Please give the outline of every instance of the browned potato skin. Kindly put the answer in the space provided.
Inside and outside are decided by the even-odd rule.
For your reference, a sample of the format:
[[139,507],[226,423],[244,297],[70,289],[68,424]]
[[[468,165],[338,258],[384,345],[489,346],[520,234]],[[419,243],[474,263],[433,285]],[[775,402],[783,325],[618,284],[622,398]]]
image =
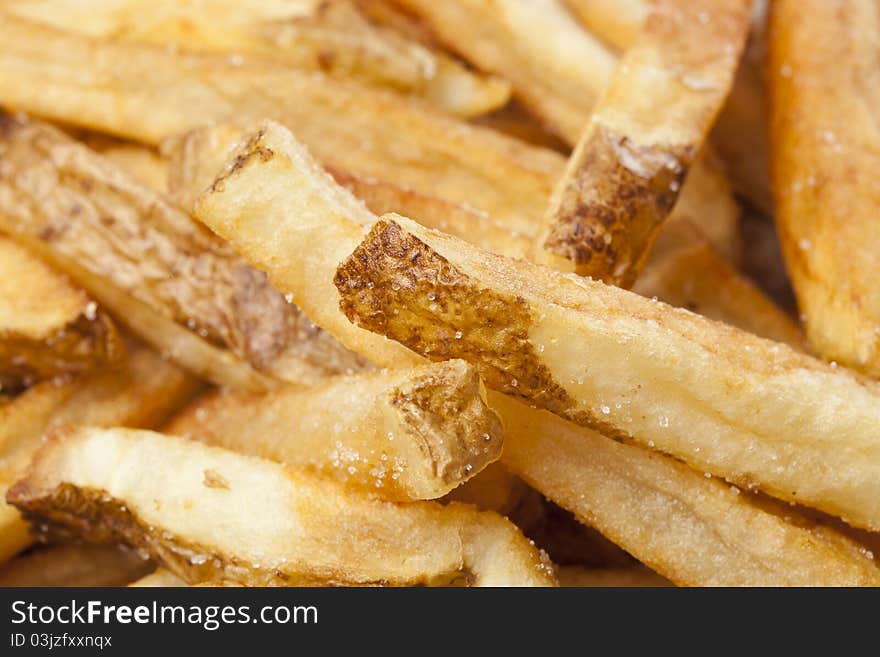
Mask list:
[[[417,502],[401,506],[348,491],[335,482],[266,461],[162,434],[135,430],[81,428],[57,432],[34,459],[26,475],[6,496],[39,527],[54,535],[73,535],[94,543],[123,542],[148,552],[156,561],[189,583],[210,582],[255,585],[379,584],[444,584],[462,580],[478,585],[555,585],[555,577],[548,562],[509,522],[492,512],[479,512],[467,506]],[[140,466],[152,468],[152,478],[121,478],[108,471],[104,459],[128,470]],[[175,503],[181,493],[191,499],[189,507]],[[224,513],[226,523],[216,524],[216,514]]]
[[0,237],[0,390],[14,392],[35,382],[61,375],[85,373],[123,358],[125,353],[124,346],[115,325],[105,312],[66,279],[22,247],[5,237]]
[[[611,436],[635,440],[673,454],[699,469],[845,518],[849,523],[872,530],[880,528],[880,507],[872,490],[877,484],[876,461],[864,457],[880,449],[871,427],[880,419],[880,388],[877,384],[798,353],[789,348],[597,282],[573,279],[537,266],[493,256],[398,216],[382,217],[351,257],[339,266],[335,282],[342,298],[340,308],[359,326],[389,337],[432,359],[462,358],[477,365],[487,385]],[[691,393],[672,394],[681,385]],[[846,436],[846,449],[840,448],[839,436]]]
[[[555,190],[539,236],[538,260],[565,271],[573,271],[624,287],[631,286],[644,265],[663,223],[674,207],[686,175],[730,89],[750,24],[750,0],[659,0],[653,3],[644,28],[635,44],[627,51],[597,106]],[[664,70],[670,81],[658,83],[656,68]]]
[[496,414],[486,406],[476,370],[462,361],[449,361],[409,369],[381,371],[331,378],[311,388],[282,388],[260,395],[214,393],[195,402],[164,427],[165,432],[319,473],[378,497],[398,501],[439,498],[484,469],[501,455],[502,429]]
[[[104,426],[119,425],[138,427],[155,427],[165,421],[169,415],[188,402],[202,386],[185,372],[141,345],[129,345],[129,357],[124,364],[111,370],[104,370],[60,384],[50,381],[37,384],[0,408],[0,495],[21,474],[40,445],[40,438],[48,431],[68,424],[87,424]],[[18,512],[7,504],[0,504],[0,563],[25,547],[33,540]]]
[[[286,377],[283,369],[292,358],[301,361],[294,370],[295,380],[319,379],[324,373],[357,369],[362,361],[342,349],[319,331],[267,281],[265,275],[253,269],[184,213],[89,150],[47,124],[5,114],[0,117],[0,156],[6,166],[0,176],[0,226],[16,239],[68,272],[147,340],[155,339],[155,334],[112,302],[124,303],[129,297],[161,318],[172,321],[198,338],[271,376]],[[113,300],[102,294],[97,285],[113,288]],[[325,352],[336,356],[336,361],[323,357]]]
[[152,564],[133,552],[114,546],[94,546],[75,544],[66,544],[36,549],[13,559],[0,568],[0,587],[96,587],[123,586],[141,578],[153,568]]
[[[755,5],[752,34],[746,55],[741,62],[731,93],[712,131],[712,141],[724,159],[737,192],[744,197],[757,209],[769,216],[772,212],[767,131],[768,118],[762,70],[764,61],[763,13],[757,10],[767,0],[759,0]],[[626,51],[638,37],[649,11],[649,0],[564,0],[571,10],[587,28],[619,51]]]
[[875,217],[880,203],[880,186],[875,175],[880,165],[880,131],[875,120],[878,103],[876,60],[880,46],[880,14],[875,2],[864,0],[850,2],[813,0],[803,2],[781,0],[771,4],[769,76],[772,113],[771,136],[776,225],[808,338],[813,348],[825,358],[845,364],[875,377],[880,376],[880,289],[875,278],[880,268],[880,225]]
[[[410,350],[351,324],[339,310],[338,293],[330,289],[337,265],[357,246],[376,217],[353,205],[350,200],[281,125],[262,123],[232,159],[240,165],[233,171],[223,170],[223,181],[207,191],[200,202],[198,217],[271,274],[282,285],[302,299],[303,308],[342,341],[373,358],[379,353],[388,367],[412,366],[419,361]],[[540,491],[583,518],[589,518],[634,555],[652,562],[658,570],[692,586],[707,582],[705,573],[691,580],[688,575],[704,556],[699,542],[693,547],[697,552],[684,554],[680,547],[691,534],[691,522],[680,514],[680,501],[694,485],[723,512],[705,521],[712,536],[711,523],[728,518],[737,508],[750,525],[767,523],[766,511],[750,502],[740,506],[747,498],[729,494],[724,486],[705,487],[703,474],[681,466],[674,459],[657,454],[641,457],[643,449],[631,446],[621,457],[618,442],[519,404],[523,416],[501,414],[508,427],[550,418],[574,431],[576,445],[584,445],[583,458],[590,462],[623,459],[620,470],[600,470],[616,490],[635,488],[623,498],[627,504],[612,496],[606,505],[601,498],[583,496],[576,480],[557,470],[537,474],[531,483]],[[646,537],[642,501],[663,482],[674,482],[664,504],[653,509],[670,543],[656,544],[650,531]],[[559,427],[551,422],[546,431],[527,433],[537,453],[550,464],[559,464],[553,451]],[[293,269],[281,254],[302,248],[304,230],[315,258],[308,270]],[[765,534],[739,533],[736,549],[744,556],[764,549]],[[488,496],[478,489],[469,501],[505,509],[517,502]],[[635,454],[644,465],[642,482],[628,478],[627,454]],[[455,491],[464,493],[482,478],[478,477]],[[797,563],[804,561],[804,553],[788,557]],[[271,158],[247,157],[259,152],[272,154]],[[809,568],[825,568],[811,559]],[[572,491],[572,498],[562,497],[565,491]],[[717,569],[711,568],[708,576],[714,576]],[[785,532],[790,522],[780,525]],[[557,478],[565,488],[557,488]]]

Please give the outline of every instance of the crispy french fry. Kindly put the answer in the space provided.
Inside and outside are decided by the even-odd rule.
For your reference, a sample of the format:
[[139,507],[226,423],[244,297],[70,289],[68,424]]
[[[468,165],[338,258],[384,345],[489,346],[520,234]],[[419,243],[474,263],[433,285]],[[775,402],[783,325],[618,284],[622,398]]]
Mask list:
[[15,391],[34,382],[59,375],[85,373],[124,357],[124,346],[112,321],[105,312],[66,279],[19,245],[4,237],[0,237],[0,390]]
[[[255,584],[440,584],[462,579],[476,585],[549,585],[556,582],[551,567],[510,522],[491,512],[480,512],[463,505],[442,506],[428,501],[397,505],[349,492],[335,482],[288,470],[274,463],[156,433],[121,429],[105,430],[87,428],[59,433],[35,458],[26,476],[9,491],[7,498],[36,523],[99,543],[120,540],[148,551],[162,566],[191,583],[213,580]],[[120,476],[120,472],[137,472],[147,468],[152,477]]]
[[[330,173],[338,183],[346,187],[375,214],[398,212],[411,217],[423,224],[460,237],[489,250],[513,257],[524,257],[531,249],[531,237],[510,230],[484,213],[403,187],[373,178],[362,178],[340,170],[330,169]],[[170,160],[169,181],[172,196],[181,207],[192,208],[199,194],[211,184],[234,150],[241,147],[246,131],[243,127],[231,124],[221,124],[192,130],[164,141],[161,149]]]
[[[302,300],[302,307],[339,339],[372,355],[381,352],[385,365],[403,366],[413,363],[412,355],[371,339],[359,328],[340,319],[339,298],[326,285],[344,248],[354,248],[354,242],[365,233],[363,209],[351,203],[284,128],[271,123],[261,128],[262,134],[234,157],[241,165],[201,198],[196,214],[258,266],[265,267],[274,281],[285,280],[288,289]],[[613,469],[603,471],[617,490],[633,490],[623,505],[614,497],[609,505],[593,504],[588,508],[567,503],[562,495],[553,495],[560,485],[577,486],[564,474],[557,480],[551,471],[540,473],[532,482],[535,487],[584,519],[589,517],[636,557],[654,563],[663,574],[677,577],[681,583],[695,585],[704,583],[701,578],[685,579],[695,568],[688,564],[700,546],[692,546],[687,553],[680,548],[694,537],[689,517],[680,512],[681,499],[688,499],[689,491],[700,490],[712,507],[736,513],[742,499],[721,486],[705,487],[703,476],[658,453],[639,458],[643,475],[635,482],[626,475],[625,459],[620,472]],[[623,457],[618,457],[619,444],[587,429],[563,422],[567,430],[574,432],[598,459],[612,460],[643,452],[631,446]],[[652,509],[668,540],[658,543],[643,538],[645,510],[638,500],[651,499],[658,486],[671,490],[664,507]],[[749,567],[737,565],[746,562],[750,554],[780,549],[777,543],[771,548],[763,542],[773,539],[773,535],[740,533],[743,543],[731,555],[735,572]],[[534,446],[555,462],[553,423],[547,432],[529,434]],[[307,243],[312,258],[302,274],[289,270],[283,253],[303,252]],[[752,515],[758,524],[774,524],[763,509],[753,505],[740,512]],[[516,410],[532,422],[541,422],[546,415],[517,404]],[[788,552],[795,544],[783,544],[781,559],[796,563],[802,556]],[[501,412],[502,422],[508,427],[521,422],[519,415],[507,417]],[[247,157],[260,151],[271,151],[272,158]],[[792,523],[786,520],[780,531],[787,532]],[[814,563],[812,570],[821,570],[825,567]],[[724,511],[715,517],[725,519]]]
[[874,79],[873,61],[880,50],[880,13],[875,2],[863,0],[852,2],[774,2],[770,22],[770,87],[772,111],[771,131],[777,230],[809,340],[820,355],[880,377],[880,295],[874,277],[880,266],[880,228],[875,217],[880,190],[873,173],[880,162],[880,130],[875,121],[876,95],[868,81]]
[[[560,0],[504,0],[489,3],[482,0],[451,0],[447,2],[428,0],[399,0],[428,21],[447,42],[484,70],[501,73],[511,80],[522,104],[549,128],[572,145],[577,144],[598,99],[613,79],[617,58],[580,27],[560,4]],[[711,153],[706,151],[696,160],[671,218],[682,216],[699,225],[724,254],[736,261],[738,255],[736,233],[739,209],[732,195],[732,189]],[[623,105],[632,99],[625,97],[616,101]],[[656,114],[651,106],[647,111],[656,120]],[[653,53],[642,58],[652,61]],[[555,34],[551,41],[545,34]]]
[[0,23],[0,101],[24,111],[153,144],[209,122],[246,122],[275,118],[295,127],[299,136],[325,165],[362,178],[389,181],[422,194],[485,212],[510,229],[525,233],[536,228],[564,162],[560,155],[448,117],[407,98],[314,73],[287,70],[259,57],[248,57],[236,65],[225,57],[176,53],[140,45],[98,40],[61,32],[6,15]]
[[453,501],[474,505],[481,509],[495,511],[504,516],[509,518],[530,491],[528,485],[515,475],[498,460],[490,464],[474,477],[456,488],[449,492],[443,501]]
[[123,550],[115,546],[93,546],[73,544],[66,544],[37,549],[19,556],[0,567],[0,587],[95,587],[122,586],[140,578],[152,569],[152,565],[130,550]]
[[168,164],[154,150],[138,145],[127,143],[120,143],[98,150],[102,155],[116,166],[159,194],[166,194],[168,185]]
[[714,320],[718,320],[768,339],[786,343],[799,350],[806,351],[805,337],[796,322],[769,299],[752,283],[736,271],[727,261],[720,257],[713,247],[695,228],[680,222],[670,227],[661,235],[652,257],[632,290],[643,296],[658,299],[670,305],[687,309]]
[[188,587],[187,582],[164,568],[157,568],[154,572],[141,578],[138,580],[129,584],[130,587],[147,588],[159,588],[163,587],[180,588]]
[[[4,0],[0,8],[13,15],[88,36],[223,54],[236,58],[252,54],[276,59],[283,65],[306,71],[321,71],[342,77],[353,77],[372,84],[419,96],[443,110],[465,117],[480,115],[503,106],[510,96],[510,85],[503,79],[474,72],[447,55],[415,42],[392,30],[374,25],[363,16],[350,0],[335,0],[268,3],[261,0],[200,0],[193,2],[130,0],[117,1],[47,0]],[[90,20],[81,20],[86,13]]]
[[[768,214],[772,213],[769,167],[769,147],[766,136],[767,112],[763,82],[760,69],[763,64],[763,45],[760,33],[765,17],[766,1],[758,0],[754,3],[752,41],[746,56],[741,63],[730,95],[712,132],[712,141],[723,157],[738,193],[748,199],[756,208]],[[650,10],[650,0],[565,0],[569,7],[585,26],[619,51],[624,51],[631,46],[640,33]]]
[[683,181],[729,91],[748,32],[750,0],[658,0],[652,4],[647,23],[636,43],[627,51],[587,125],[550,202],[543,229],[538,236],[538,259],[556,267],[629,287],[643,267],[659,231],[676,202]]
[[495,257],[402,217],[382,217],[355,252],[339,268],[335,281],[342,298],[342,311],[360,326],[379,332],[432,359],[462,358],[478,365],[486,384],[608,435],[635,440],[680,458],[699,469],[842,517],[851,523],[874,531],[880,527],[880,439],[873,432],[880,422],[880,386],[778,344],[598,282],[577,280],[528,263]]
[[[21,473],[40,444],[40,439],[48,430],[69,424],[120,425],[150,428],[159,424],[194,395],[199,386],[190,376],[143,347],[136,346],[129,349],[130,355],[123,366],[59,384],[49,381],[34,386],[0,408],[0,494],[4,495],[7,488]],[[0,563],[25,547],[33,540],[15,508],[0,503]]]
[[607,588],[634,587],[643,588],[666,587],[671,586],[670,582],[661,576],[646,568],[641,566],[618,568],[604,568],[594,569],[575,566],[568,566],[559,568],[560,587],[602,587]]
[[0,117],[0,153],[6,166],[0,174],[0,228],[71,276],[130,327],[132,331],[191,370],[220,384],[241,388],[264,388],[269,377],[309,383],[329,373],[357,368],[360,361],[314,327],[267,282],[264,275],[248,266],[179,210],[89,150],[46,124],[8,115]]
[[494,392],[489,399],[505,420],[504,464],[562,506],[571,511],[669,579],[681,585],[757,586],[812,585],[846,586],[879,584],[880,571],[865,549],[837,531],[809,523],[794,510],[774,514],[754,501],[750,496],[717,479],[701,477],[685,465],[634,446],[618,443],[565,421],[545,411],[536,411]]
[[309,389],[279,389],[263,395],[214,394],[195,402],[164,428],[165,432],[330,476],[336,480],[389,500],[438,499],[500,457],[502,439],[500,422],[481,397],[480,382],[474,370],[459,360],[411,369],[389,370],[329,379]]

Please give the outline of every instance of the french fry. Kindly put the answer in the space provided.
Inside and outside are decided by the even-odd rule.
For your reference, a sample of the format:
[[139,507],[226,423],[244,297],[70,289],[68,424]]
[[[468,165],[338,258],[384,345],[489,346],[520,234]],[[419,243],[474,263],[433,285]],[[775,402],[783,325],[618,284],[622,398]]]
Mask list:
[[510,229],[526,233],[537,226],[564,161],[560,155],[454,119],[401,96],[319,74],[285,69],[258,57],[248,57],[236,65],[226,57],[177,53],[140,45],[98,40],[58,31],[6,15],[0,23],[0,101],[18,109],[60,121],[157,145],[162,139],[211,122],[250,122],[272,117],[296,128],[297,134],[325,165],[362,178],[389,181],[422,194],[484,212]]
[[[398,212],[414,218],[422,224],[460,237],[489,250],[513,257],[524,257],[531,250],[531,240],[529,236],[512,231],[484,213],[403,187],[373,178],[362,178],[340,170],[330,169],[330,173],[337,182],[347,188],[375,214]],[[161,150],[169,158],[169,183],[172,196],[181,207],[192,208],[199,194],[211,184],[232,153],[241,146],[247,132],[243,127],[231,123],[194,129],[184,134],[164,141]]]
[[[766,136],[768,119],[762,72],[764,45],[760,35],[765,18],[766,0],[757,0],[754,4],[751,41],[746,56],[740,64],[730,95],[712,131],[712,141],[723,157],[738,193],[748,199],[753,206],[768,215],[772,213],[769,167],[769,146]],[[630,47],[641,31],[650,10],[650,0],[564,0],[570,9],[588,29],[619,51],[624,51]]]
[[[362,329],[340,319],[339,298],[324,284],[332,276],[341,253],[365,232],[363,211],[336,187],[285,129],[272,123],[263,126],[245,148],[234,155],[240,165],[232,172],[223,171],[224,178],[201,198],[195,214],[257,265],[266,268],[269,275],[301,299],[303,309],[340,339],[375,357],[380,348],[384,365],[404,367],[413,363],[412,354],[369,339]],[[638,457],[644,478],[635,482],[626,476],[625,458],[629,454],[644,454],[640,448],[629,446],[621,458],[619,444],[590,430],[562,422],[599,460],[624,459],[621,471],[603,470],[616,489],[635,490],[622,505],[615,496],[611,504],[575,505],[570,497],[556,496],[554,501],[610,532],[615,527],[614,539],[638,558],[654,563],[664,575],[677,577],[680,583],[694,585],[705,583],[701,578],[685,579],[695,568],[689,562],[702,554],[695,545],[687,553],[680,548],[694,537],[690,520],[680,512],[681,501],[693,490],[700,490],[712,507],[755,517],[754,523],[774,525],[778,520],[766,517],[767,511],[755,505],[741,506],[740,497],[717,485],[706,487],[702,474],[680,466],[677,461],[656,453]],[[664,507],[653,508],[668,540],[661,543],[644,540],[644,508],[637,500],[650,499],[659,486],[673,491]],[[763,542],[773,535],[741,532],[736,535],[743,541],[730,556],[737,565],[751,554],[780,549],[777,543],[771,548]],[[560,485],[577,485],[563,473],[557,478],[548,470],[532,480],[534,487],[552,498]],[[500,414],[507,430],[526,419],[532,423],[557,418],[516,404],[517,415]],[[554,423],[544,432],[528,434],[534,445],[554,461]],[[289,270],[283,253],[303,252],[305,243],[311,256],[308,269],[301,273]],[[796,543],[784,544],[781,559],[796,563],[804,556],[787,554]],[[249,153],[272,152],[272,158],[247,157]],[[780,532],[789,532],[792,522],[784,520]],[[811,562],[811,570],[823,570],[821,563]],[[631,294],[620,291],[615,293],[629,299]],[[725,511],[714,517],[725,519]],[[859,560],[856,569],[865,567]]]
[[474,370],[459,360],[411,369],[380,371],[346,377],[334,377],[309,389],[286,388],[259,395],[214,394],[195,402],[164,428],[165,432],[322,474],[385,499],[402,501],[439,498],[500,457],[502,439],[500,421],[482,400],[479,380]]
[[[518,101],[555,133],[571,143],[576,143],[592,107],[609,81],[616,65],[616,57],[581,27],[557,0],[503,0],[496,2],[481,0],[450,0],[442,3],[429,0],[395,0],[401,5],[424,19],[441,39],[481,69],[504,76],[511,81]],[[544,38],[552,33],[553,39]]]
[[151,564],[132,551],[123,550],[115,546],[92,546],[73,544],[66,544],[37,549],[19,556],[0,567],[0,587],[95,587],[122,586],[140,578],[152,568]]
[[604,568],[594,569],[575,566],[568,566],[559,568],[560,587],[598,587],[609,588],[632,587],[644,588],[665,587],[672,585],[669,581],[646,568],[639,566],[620,568]]
[[651,12],[639,39],[626,53],[593,113],[555,191],[539,237],[538,259],[559,269],[573,271],[627,287],[635,281],[665,220],[675,205],[681,185],[730,89],[748,31],[750,0],[659,0],[651,5]]
[[140,182],[159,194],[166,194],[168,190],[168,165],[154,150],[141,146],[129,143],[118,143],[98,150],[102,156]]
[[781,342],[803,351],[807,350],[804,336],[796,322],[769,299],[752,283],[733,268],[696,229],[684,222],[669,226],[660,237],[652,257],[633,288],[635,292],[645,297],[658,299],[670,305],[687,309],[709,318],[729,324],[764,338]]
[[674,460],[631,445],[618,443],[568,422],[546,411],[537,411],[494,392],[489,400],[505,421],[504,464],[562,506],[570,510],[659,573],[680,585],[721,586],[778,586],[793,585],[876,586],[880,579],[880,571],[866,549],[837,531],[810,523],[795,511],[772,512],[741,491],[715,478],[706,478]]
[[[119,429],[105,430],[87,428],[59,433],[35,458],[27,474],[6,496],[34,522],[99,543],[120,540],[149,552],[162,566],[191,583],[210,581],[256,584],[439,584],[462,580],[480,586],[507,585],[554,585],[552,568],[514,526],[499,516],[460,505],[441,506],[427,501],[397,505],[349,492],[334,482],[286,469],[275,463],[152,432]],[[152,477],[120,476],[120,472],[136,473],[146,467]]]
[[[238,59],[248,55],[271,57],[283,65],[306,71],[323,71],[339,77],[352,77],[371,84],[418,96],[446,111],[464,117],[476,116],[504,106],[510,94],[510,84],[499,78],[475,73],[447,55],[406,38],[392,30],[376,26],[366,19],[350,0],[335,0],[268,3],[258,0],[231,2],[224,0],[200,0],[193,2],[126,0],[120,2],[69,0],[7,0],[0,4],[0,9],[16,16],[87,36],[222,54]],[[86,11],[90,20],[81,20]]]
[[[507,76],[512,82],[521,103],[547,127],[573,146],[577,144],[597,101],[614,77],[617,58],[576,23],[558,0],[504,0],[489,3],[482,0],[453,0],[438,3],[431,0],[398,0],[430,23],[444,40],[481,68]],[[682,216],[699,225],[725,255],[736,261],[738,257],[736,233],[739,211],[729,183],[711,152],[705,151],[696,159],[671,218]],[[545,39],[545,34],[554,34],[554,40]],[[650,108],[651,119],[657,118]]]
[[125,352],[121,339],[111,319],[81,291],[73,287],[66,279],[23,248],[5,237],[0,237],[0,390],[13,392],[34,382],[59,375],[85,373],[122,358]]
[[[4,495],[7,488],[22,472],[40,445],[40,438],[48,431],[68,424],[123,425],[147,428],[157,426],[195,394],[199,386],[190,376],[143,347],[136,346],[129,349],[129,357],[123,366],[59,384],[52,381],[37,384],[0,408],[0,494]],[[0,504],[0,563],[28,545],[32,540],[18,512],[8,505]]]
[[872,172],[879,163],[880,130],[875,123],[876,96],[867,82],[875,75],[872,62],[880,48],[877,7],[872,1],[795,3],[783,1],[773,4],[770,23],[770,89],[772,110],[771,143],[777,231],[810,343],[825,358],[846,364],[877,378],[880,374],[880,295],[874,277],[880,266],[880,231],[874,215],[880,192]]
[[6,166],[0,176],[0,228],[69,275],[141,337],[194,372],[219,384],[248,389],[264,389],[270,376],[308,383],[329,373],[357,368],[360,361],[318,330],[266,282],[265,276],[248,266],[178,209],[92,152],[46,124],[8,115],[0,117],[0,153]]
[[379,221],[362,244],[339,268],[335,281],[342,298],[341,309],[356,323],[391,338],[432,359],[463,358],[477,365],[487,385],[608,435],[639,441],[681,458],[699,470],[843,517],[849,523],[873,530],[880,527],[875,461],[864,456],[880,451],[873,429],[880,420],[880,386],[778,344],[598,282],[573,279],[531,264],[494,256],[401,217],[389,215]]

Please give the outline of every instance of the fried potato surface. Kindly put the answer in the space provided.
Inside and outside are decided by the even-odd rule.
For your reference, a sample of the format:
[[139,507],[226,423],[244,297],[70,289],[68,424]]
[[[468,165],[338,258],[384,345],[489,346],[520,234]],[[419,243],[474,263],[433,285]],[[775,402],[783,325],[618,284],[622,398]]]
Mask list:
[[439,498],[499,458],[503,439],[498,418],[485,404],[476,372],[462,361],[451,361],[412,369],[388,370],[332,378],[309,389],[287,388],[270,391],[267,395],[212,394],[194,403],[164,428],[165,432],[326,475],[345,484],[386,499],[402,501]]
[[777,231],[810,343],[823,357],[851,366],[874,377],[880,376],[880,294],[874,277],[880,268],[880,226],[876,219],[880,188],[874,174],[880,162],[880,130],[875,119],[880,97],[876,90],[877,73],[873,64],[880,49],[880,8],[873,2],[863,0],[854,2],[775,2],[771,10],[769,71],[772,112],[771,134]]
[[671,213],[686,175],[730,89],[750,24],[750,0],[701,1],[685,0],[654,1],[643,32],[623,58],[584,130],[551,200],[539,241],[538,259],[555,267],[630,287],[643,266],[665,219]]
[[[24,479],[11,488],[7,498],[35,522],[99,543],[120,540],[146,551],[163,566],[189,582],[225,581],[258,585],[331,584],[439,584],[462,580],[477,585],[554,585],[552,569],[512,524],[492,512],[480,512],[462,505],[441,506],[430,502],[396,505],[349,492],[335,482],[282,468],[279,464],[182,439],[145,431],[85,428],[58,433],[36,457]],[[150,479],[137,475],[145,469],[152,473]]]
[[880,385],[830,366],[788,347],[598,282],[572,278],[532,264],[497,257],[399,216],[382,217],[355,252],[339,268],[335,280],[342,299],[341,309],[357,324],[391,338],[432,359],[462,358],[478,366],[487,386],[522,399],[608,435],[654,446],[696,467],[748,487],[757,486],[775,496],[842,516],[849,523],[872,530],[880,528],[879,465]]
[[0,175],[0,227],[73,278],[145,340],[199,375],[236,388],[263,388],[267,377],[287,378],[299,382],[313,381],[328,373],[357,368],[360,361],[320,332],[270,285],[263,274],[250,267],[184,213],[92,151],[48,125],[18,116],[0,116],[0,155],[5,165]]
[[13,392],[34,382],[60,375],[85,373],[124,357],[125,350],[115,325],[103,309],[61,275],[22,247],[5,237],[0,237],[0,389]]

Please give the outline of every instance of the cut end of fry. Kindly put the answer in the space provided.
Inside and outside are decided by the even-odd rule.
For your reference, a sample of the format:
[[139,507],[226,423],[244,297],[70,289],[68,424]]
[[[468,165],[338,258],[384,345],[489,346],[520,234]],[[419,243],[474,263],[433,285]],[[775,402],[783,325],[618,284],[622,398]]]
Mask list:
[[333,377],[311,388],[280,388],[263,395],[214,394],[194,403],[163,429],[170,434],[184,436],[210,444],[324,474],[384,499],[403,501],[439,498],[478,473],[500,456],[502,443],[501,425],[495,413],[486,406],[476,370],[462,361],[451,361],[409,369],[386,370],[343,377]]

